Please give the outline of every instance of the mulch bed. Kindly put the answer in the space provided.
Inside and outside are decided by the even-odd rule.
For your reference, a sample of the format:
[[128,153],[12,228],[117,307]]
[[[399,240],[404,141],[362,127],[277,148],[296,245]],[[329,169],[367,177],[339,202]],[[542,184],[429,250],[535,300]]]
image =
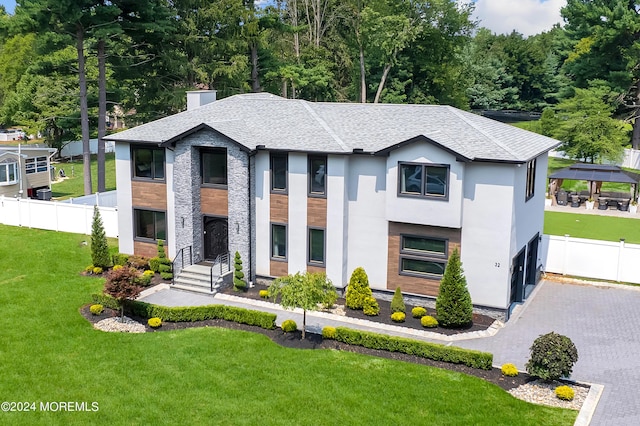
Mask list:
[[[454,335],[458,334],[485,330],[493,324],[494,318],[485,315],[474,313],[472,323],[462,328],[446,328],[442,327],[426,328],[421,325],[420,319],[412,317],[411,312],[413,305],[406,304],[406,317],[405,322],[401,323],[391,321],[391,310],[389,301],[379,300],[380,312],[378,316],[367,316],[360,310],[356,310],[345,308],[345,313],[347,317],[355,318],[385,324],[413,329],[439,333],[445,335]],[[245,297],[256,300],[270,301],[259,296],[260,290],[266,290],[268,287],[261,285],[257,285],[243,292],[234,291],[232,287],[225,288],[221,292],[231,295],[241,297]],[[345,298],[338,298],[336,304],[345,306]],[[435,316],[435,309],[427,309],[427,315]]]
[[[504,377],[498,367],[488,370],[475,369],[464,365],[434,361],[411,355],[372,349],[346,344],[332,340],[324,340],[321,335],[307,332],[304,340],[300,331],[285,334],[281,329],[266,330],[259,327],[240,324],[224,320],[212,320],[189,322],[164,322],[160,328],[154,329],[147,325],[146,319],[127,315],[145,325],[147,332],[158,332],[198,327],[221,327],[258,333],[265,335],[277,344],[286,347],[300,349],[333,349],[424,365],[440,368],[467,374],[480,378],[499,386],[505,390],[515,388],[532,380],[527,374],[520,373],[517,377]],[[120,312],[105,308],[101,315],[92,315],[89,310],[90,305],[85,305],[79,310],[83,317],[93,324],[110,317],[118,316]]]

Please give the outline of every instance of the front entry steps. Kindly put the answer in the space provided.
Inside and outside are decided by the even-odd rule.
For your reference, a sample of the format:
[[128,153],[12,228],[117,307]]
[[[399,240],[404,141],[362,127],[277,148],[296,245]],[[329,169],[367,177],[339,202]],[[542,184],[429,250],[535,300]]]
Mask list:
[[[195,264],[183,268],[175,277],[171,287],[174,288],[199,293],[214,295],[221,286],[223,282],[224,277],[214,272],[212,279],[211,272],[211,265]],[[213,279],[213,291],[211,291],[211,283]]]

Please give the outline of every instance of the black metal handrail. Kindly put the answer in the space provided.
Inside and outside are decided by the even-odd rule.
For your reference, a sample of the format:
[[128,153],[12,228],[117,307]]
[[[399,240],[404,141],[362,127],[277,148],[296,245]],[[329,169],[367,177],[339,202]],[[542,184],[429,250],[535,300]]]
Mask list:
[[230,254],[228,251],[227,253],[219,254],[214,261],[211,267],[210,272],[210,291],[213,292],[213,271],[217,264],[220,272],[218,276],[223,276],[223,264],[227,264],[228,271],[230,271],[231,266],[230,265]]
[[[185,262],[184,263],[185,251],[189,250],[188,251],[189,261],[189,265],[193,265],[192,246],[187,246],[179,250],[174,258],[171,263],[172,277],[172,285],[175,284],[175,279],[176,275],[180,272],[180,270],[184,268]],[[180,256],[180,268],[176,268],[176,261]]]

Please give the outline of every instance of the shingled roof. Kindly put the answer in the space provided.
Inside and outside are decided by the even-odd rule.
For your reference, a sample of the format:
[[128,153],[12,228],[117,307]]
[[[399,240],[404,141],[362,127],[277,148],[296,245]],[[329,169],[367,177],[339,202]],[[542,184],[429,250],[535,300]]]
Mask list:
[[340,154],[351,153],[356,149],[372,153],[382,153],[408,142],[422,138],[438,145],[464,159],[521,163],[529,160],[559,145],[559,141],[448,106],[431,105],[332,103],[288,99],[264,93],[237,95],[161,119],[109,136],[108,140],[138,143],[171,144],[200,129],[210,128],[228,137],[248,150],[254,150],[261,144],[266,149]]

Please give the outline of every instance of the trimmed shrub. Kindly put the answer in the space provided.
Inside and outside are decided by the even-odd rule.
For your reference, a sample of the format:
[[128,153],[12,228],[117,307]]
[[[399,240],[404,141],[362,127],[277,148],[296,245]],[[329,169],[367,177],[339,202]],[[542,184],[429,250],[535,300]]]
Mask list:
[[555,388],[555,394],[557,398],[562,400],[569,401],[573,400],[575,395],[574,391],[571,387],[564,385]]
[[427,315],[425,315],[420,319],[421,323],[422,326],[428,328],[434,328],[438,326],[438,322],[437,319],[431,316]]
[[93,273],[94,265],[91,264],[86,267],[85,268],[85,272],[92,274]]
[[173,274],[170,272],[160,272],[160,275],[162,279],[167,280],[172,280],[173,278]]
[[116,271],[123,268],[123,266],[121,265],[114,265],[112,269],[112,270]]
[[526,369],[529,374],[547,381],[556,380],[562,377],[569,377],[572,371],[574,365],[578,359],[577,349],[571,340],[567,337],[553,332],[539,336],[534,342],[530,349],[531,353],[531,357],[526,365]]
[[158,241],[157,239],[157,256],[158,258],[163,260],[167,258],[164,246],[164,240],[159,239]]
[[445,269],[444,275],[441,282],[438,295],[436,301],[436,310],[437,318],[440,324],[445,327],[462,327],[472,322],[473,307],[470,295],[467,286],[466,279],[464,276],[459,253],[456,247],[450,256]]
[[372,297],[372,292],[369,286],[368,277],[363,267],[358,267],[353,272],[346,290],[345,303],[348,308],[355,309],[363,309],[365,299],[368,297]]
[[238,251],[236,250],[234,260],[234,276],[233,280],[234,286],[234,290],[239,291],[243,291],[246,289],[247,285],[244,279],[244,273],[242,270],[242,262],[241,257]]
[[379,305],[377,301],[374,297],[368,297],[364,299],[363,309],[363,313],[368,316],[376,316],[379,314],[380,310]]
[[326,326],[322,328],[322,335],[323,339],[335,339],[336,333],[336,327]]
[[391,302],[391,311],[395,313],[396,312],[400,312],[404,313],[406,312],[406,308],[403,297],[400,287],[397,287],[395,290],[394,295]]
[[[146,318],[159,317],[165,321],[176,322],[186,322],[201,321],[211,319],[222,319],[239,323],[257,326],[267,329],[271,329],[275,328],[276,315],[271,313],[245,309],[231,306],[219,305],[212,305],[188,307],[167,307],[150,304],[138,301],[126,300],[125,304],[128,310],[134,315]],[[114,309],[119,309],[120,307],[117,300],[106,294],[93,294],[92,297],[93,302],[102,304],[107,307]]]
[[147,258],[140,256],[134,255],[132,255],[128,257],[127,263],[132,267],[138,269],[147,269],[149,265],[149,262]]
[[145,286],[145,287],[150,285],[153,277],[155,275],[154,271],[151,270],[147,270],[138,276],[138,283],[143,286]]
[[269,293],[268,290],[260,290],[259,293],[259,297],[267,299],[269,297]]
[[281,328],[285,333],[292,332],[293,332],[297,330],[297,325],[295,321],[293,320],[286,320],[281,324]]
[[158,271],[159,273],[163,273],[172,272],[171,267],[171,265],[163,264],[161,263],[158,267]]
[[96,266],[94,266],[92,270],[92,272],[94,275],[98,275],[102,274],[103,270],[103,268]]
[[156,257],[152,258],[150,258],[148,264],[149,262],[149,269],[153,271],[154,272],[160,272],[159,268],[160,268],[161,263],[160,262],[160,258]]
[[510,363],[507,363],[503,365],[502,364],[501,371],[504,376],[513,377],[517,376],[518,372],[517,368],[514,364]]
[[416,318],[421,318],[427,315],[427,310],[423,307],[414,307],[411,312],[413,317]]
[[405,313],[403,312],[395,312],[391,314],[391,320],[395,322],[404,322],[406,317]]
[[345,343],[361,346],[373,349],[377,349],[403,353],[433,360],[466,365],[470,367],[488,370],[492,369],[493,355],[489,353],[438,344],[399,337],[386,335],[351,329],[343,327],[336,327],[335,340]]
[[162,325],[162,321],[160,318],[156,317],[151,317],[153,318],[148,319],[148,325],[153,328],[157,328],[161,326]]
[[103,313],[104,309],[103,305],[99,304],[94,304],[90,306],[90,310],[91,314],[95,315],[99,315]]
[[122,266],[127,265],[129,257],[129,255],[121,253],[117,253],[112,255],[112,262],[115,268],[116,265]]

